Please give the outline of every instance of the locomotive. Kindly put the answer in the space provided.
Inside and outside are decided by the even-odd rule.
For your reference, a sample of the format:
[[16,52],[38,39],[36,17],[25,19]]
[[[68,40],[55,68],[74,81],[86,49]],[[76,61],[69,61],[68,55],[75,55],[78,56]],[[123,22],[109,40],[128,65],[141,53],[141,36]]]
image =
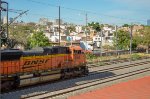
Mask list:
[[86,65],[86,59],[85,54],[84,54],[82,49],[78,46],[67,46],[69,47],[61,46],[54,46],[52,47],[45,47],[40,50],[35,50],[23,51],[16,49],[11,49],[1,50],[1,60],[0,64],[1,82],[1,88],[2,90],[6,90],[23,86],[31,85],[43,82],[56,80],[61,79],[70,78],[75,76],[86,75],[88,74],[88,69]]

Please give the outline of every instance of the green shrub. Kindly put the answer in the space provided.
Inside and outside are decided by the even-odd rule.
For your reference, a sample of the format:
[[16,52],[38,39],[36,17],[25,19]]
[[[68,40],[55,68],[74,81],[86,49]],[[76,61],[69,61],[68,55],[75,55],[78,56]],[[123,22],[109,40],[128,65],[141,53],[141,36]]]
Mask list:
[[99,62],[98,65],[101,66],[105,65],[105,63],[103,62]]
[[86,54],[86,58],[89,60],[95,59],[97,57],[95,55],[91,54]]
[[137,54],[132,54],[131,58],[132,60],[136,60],[140,58],[141,58],[141,56]]

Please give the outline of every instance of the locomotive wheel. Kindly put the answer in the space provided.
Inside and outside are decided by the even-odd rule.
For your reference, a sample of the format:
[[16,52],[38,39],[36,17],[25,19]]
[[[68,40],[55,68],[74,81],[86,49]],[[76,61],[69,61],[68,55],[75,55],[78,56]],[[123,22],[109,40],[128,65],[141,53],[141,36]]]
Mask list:
[[2,83],[1,87],[2,91],[8,91],[12,89],[13,89],[14,82],[12,81],[6,81],[2,82]]
[[16,77],[10,78],[12,80],[6,80],[1,82],[1,87],[2,91],[9,91],[10,90],[18,87],[20,83],[20,78],[18,76],[14,76]]
[[14,79],[14,83],[12,87],[15,88],[17,88],[20,84],[20,78],[17,76],[15,76]]
[[84,75],[88,75],[89,71],[88,71],[87,67],[82,67],[82,74]]
[[61,72],[61,79],[65,79],[65,69],[62,69]]

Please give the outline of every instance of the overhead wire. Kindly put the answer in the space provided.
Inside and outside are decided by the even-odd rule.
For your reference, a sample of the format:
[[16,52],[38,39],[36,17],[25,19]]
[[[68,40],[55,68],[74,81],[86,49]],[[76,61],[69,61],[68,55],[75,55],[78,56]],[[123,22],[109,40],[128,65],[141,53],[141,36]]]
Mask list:
[[[59,17],[57,17],[46,15],[40,14],[28,12],[27,16],[28,15],[37,16],[42,17],[44,17],[56,19]],[[68,20],[79,21],[85,21],[81,19],[76,19],[68,17],[62,17],[62,19],[66,20],[70,19]],[[24,10],[20,10],[16,11],[18,10],[11,9],[13,10],[9,10],[9,12],[20,14],[21,13],[17,11],[23,11]]]
[[[140,20],[142,19],[138,20],[140,19],[135,19],[123,17],[114,16],[100,13],[91,11],[83,10],[71,8],[66,7],[62,6],[60,6],[62,8],[65,9],[77,11],[81,12],[83,14],[89,13],[102,16],[109,17],[117,19],[125,20],[136,21],[145,22],[145,20]],[[32,0],[26,0],[28,1],[40,4],[49,6],[58,7],[59,7],[58,5],[56,5],[48,3],[38,1]]]

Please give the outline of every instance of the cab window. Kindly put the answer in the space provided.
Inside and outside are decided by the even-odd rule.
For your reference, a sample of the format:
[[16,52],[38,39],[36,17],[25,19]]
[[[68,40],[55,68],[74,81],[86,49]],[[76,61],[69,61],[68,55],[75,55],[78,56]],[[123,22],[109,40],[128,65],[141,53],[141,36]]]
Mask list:
[[74,50],[74,54],[81,54],[81,50]]

